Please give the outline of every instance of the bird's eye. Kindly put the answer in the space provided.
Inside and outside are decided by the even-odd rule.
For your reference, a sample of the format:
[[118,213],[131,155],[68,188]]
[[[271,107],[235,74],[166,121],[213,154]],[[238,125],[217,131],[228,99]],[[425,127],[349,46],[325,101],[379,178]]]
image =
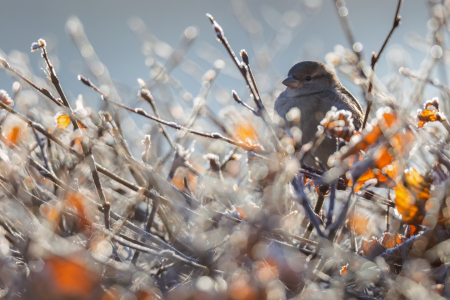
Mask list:
[[312,77],[310,76],[308,76],[306,77],[305,78],[306,81],[311,81],[312,79]]

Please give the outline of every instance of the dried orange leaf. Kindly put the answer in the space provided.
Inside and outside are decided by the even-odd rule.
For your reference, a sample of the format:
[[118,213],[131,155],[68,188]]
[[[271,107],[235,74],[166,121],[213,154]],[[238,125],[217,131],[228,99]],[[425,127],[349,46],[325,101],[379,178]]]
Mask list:
[[362,132],[360,136],[353,138],[349,148],[346,152],[341,155],[340,159],[342,160],[361,151],[367,151],[368,148],[376,143],[383,135],[383,131],[390,129],[398,125],[398,121],[397,114],[391,108],[387,107],[380,109],[377,113],[377,118],[376,122],[373,127],[369,127]]
[[237,123],[234,127],[235,138],[245,143],[251,147],[260,149],[261,148],[258,144],[257,135],[257,133],[253,126],[250,122],[246,121],[242,121],[242,122]]
[[342,110],[337,111],[337,110],[334,106],[330,111],[328,111],[324,119],[320,123],[324,130],[324,131],[328,136],[342,139],[346,141],[350,141],[350,139],[355,133],[355,128],[353,122],[352,114],[348,111]]
[[5,90],[0,90],[0,102],[1,102],[6,105],[14,105],[14,102],[9,95]]
[[25,130],[24,126],[20,125],[15,125],[6,130],[6,132],[4,135],[4,141],[7,146],[11,148],[18,144],[23,136]]
[[65,197],[67,205],[67,207],[73,209],[76,213],[76,214],[79,218],[79,222],[78,222],[80,227],[85,229],[92,228],[92,223],[89,217],[86,215],[87,211],[87,204],[86,200],[83,195],[77,192],[68,192]]
[[367,240],[363,238],[361,242],[361,247],[359,248],[358,253],[363,256],[367,257],[370,259],[375,257],[385,251],[385,247],[379,243],[379,241],[374,237],[373,237],[369,240]]
[[358,235],[366,235],[370,232],[367,226],[369,222],[369,217],[368,215],[364,215],[360,213],[354,213],[350,218],[348,222],[348,227],[352,230]]
[[68,115],[64,113],[59,113],[55,116],[55,120],[58,126],[58,128],[62,129],[66,129],[69,125],[71,123],[71,119],[70,119],[69,115]]
[[172,184],[178,189],[182,191],[185,190],[185,177],[189,188],[191,191],[195,191],[197,187],[197,177],[193,173],[182,167],[178,167],[176,170],[172,179]]
[[247,216],[242,208],[238,207],[236,207],[236,210],[241,218],[245,220],[248,220],[248,216]]
[[[375,179],[377,180],[376,184],[371,185],[375,187],[385,186],[390,187],[394,187],[396,184],[393,178],[395,178],[397,173],[397,168],[395,164],[393,164],[384,167],[382,172],[380,169],[369,169],[362,175],[358,178],[354,187],[354,191],[357,192],[362,188],[367,181]],[[353,179],[350,179],[348,183],[349,187],[353,186]]]
[[377,168],[381,169],[388,165],[392,163],[394,159],[392,155],[389,152],[389,150],[387,146],[383,146],[374,153],[375,165]]
[[412,236],[416,235],[421,231],[419,226],[409,225],[409,230],[406,236],[408,238],[412,237]]
[[45,265],[51,273],[55,289],[61,296],[80,298],[88,297],[98,285],[97,277],[95,273],[88,269],[84,263],[79,259],[70,260],[62,257],[53,256],[45,261]]
[[425,204],[430,197],[430,193],[431,181],[429,177],[424,178],[416,169],[409,169],[411,170],[404,175],[403,183],[399,183],[395,189],[395,193],[396,197],[395,201],[398,212],[402,215],[402,219],[408,224],[419,224],[423,220]]
[[383,234],[383,235],[380,239],[381,245],[382,245],[386,248],[393,248],[402,243],[404,239],[405,238],[401,235],[397,234],[393,235],[387,232]]
[[423,127],[426,123],[439,121],[440,122],[445,121],[446,119],[445,115],[439,110],[439,100],[436,96],[431,100],[427,100],[424,105],[424,110],[418,109],[416,119],[417,117],[418,122],[418,126],[419,128]]

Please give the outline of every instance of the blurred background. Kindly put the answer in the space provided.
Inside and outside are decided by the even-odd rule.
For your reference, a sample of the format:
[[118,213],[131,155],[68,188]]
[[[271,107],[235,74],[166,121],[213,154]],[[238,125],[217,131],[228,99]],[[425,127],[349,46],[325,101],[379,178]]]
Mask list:
[[[57,70],[63,85],[73,95],[86,92],[75,77],[79,74],[87,74],[83,60],[72,39],[67,33],[67,21],[75,15],[82,23],[87,36],[100,60],[108,68],[111,78],[129,88],[138,88],[136,78],[149,79],[149,73],[143,44],[129,27],[136,26],[136,17],[140,18],[156,38],[172,47],[177,47],[187,26],[195,26],[197,35],[195,41],[185,56],[206,70],[212,67],[211,62],[217,59],[229,60],[222,46],[216,42],[210,23],[204,14],[209,13],[221,24],[230,43],[234,50],[246,49],[250,55],[251,63],[255,64],[254,51],[259,52],[265,47],[273,47],[274,78],[281,79],[295,62],[308,59],[323,61],[326,53],[332,52],[337,43],[349,48],[333,0],[291,0],[271,1],[265,0],[229,1],[215,1],[201,0],[179,1],[132,0],[128,1],[110,0],[89,1],[17,0],[13,1],[2,1],[0,12],[0,49],[9,55],[18,50],[28,55],[30,64],[37,75],[43,75],[41,69],[43,62],[38,53],[30,54],[30,44],[40,38],[45,38],[58,57]],[[345,3],[356,41],[361,43],[364,58],[369,61],[372,51],[378,51],[391,27],[397,3],[391,0],[347,0]],[[422,0],[407,0],[401,10],[402,24],[393,35],[387,49],[405,48],[411,56],[406,62],[411,69],[418,68],[425,54],[409,47],[405,34],[413,32],[424,38],[428,30],[425,26],[430,15],[427,2]],[[220,85],[228,89],[239,89],[243,87],[243,82],[232,65],[231,72],[224,72],[217,80]],[[183,85],[190,94],[197,95],[201,83],[177,68],[172,73]],[[378,64],[376,74],[382,78],[391,71],[385,54]],[[1,88],[10,92],[13,80],[0,71]],[[259,41],[252,41],[247,30],[242,26],[243,20],[247,20],[249,28],[261,37]],[[360,88],[344,81],[345,85],[361,99]],[[201,51],[211,47],[217,49],[207,57]],[[157,54],[164,56],[164,44]],[[241,18],[249,13],[253,19]],[[92,94],[96,101],[102,101]]]
[[[284,0],[280,1],[256,0],[209,1],[205,0],[179,1],[133,0],[129,1],[107,0],[89,1],[20,0],[2,2],[0,13],[0,53],[8,57],[8,61],[26,75],[32,76],[39,86],[46,86],[44,61],[39,52],[30,53],[30,45],[41,37],[47,41],[49,54],[65,91],[73,106],[80,93],[86,106],[102,110],[102,101],[97,93],[82,85],[76,77],[80,74],[89,78],[115,100],[124,102],[133,107],[150,107],[136,95],[140,87],[136,78],[141,78],[149,84],[163,118],[183,124],[195,106],[195,98],[205,98],[209,109],[214,111],[210,118],[227,116],[220,108],[238,107],[231,98],[231,89],[236,90],[242,99],[253,105],[241,76],[222,45],[216,41],[214,31],[205,13],[210,13],[223,28],[231,46],[237,54],[242,49],[247,49],[264,104],[272,111],[273,102],[284,87],[281,83],[294,63],[304,60],[316,60],[325,62],[327,53],[333,52],[342,55],[344,48],[357,50],[369,64],[372,52],[379,50],[392,26],[397,2],[390,0],[338,0]],[[408,98],[405,86],[412,83],[399,74],[398,69],[403,66],[418,71],[434,43],[426,34],[436,29],[432,18],[434,8],[439,7],[440,1],[407,0],[401,8],[402,24],[394,33],[377,66],[376,75],[387,85],[400,78],[404,98]],[[125,133],[141,133],[127,136],[140,147],[143,134],[151,133],[149,126],[157,127],[141,117],[121,111]],[[338,71],[341,82],[365,105],[363,91],[366,87],[358,86],[353,75],[344,75]],[[345,36],[339,14],[349,20],[356,44],[352,46]],[[11,94],[15,79],[0,71],[0,88]],[[426,100],[439,95],[439,90],[427,84],[424,93]],[[431,75],[447,83],[445,70],[434,68]],[[32,100],[36,93],[22,94],[25,102],[38,103]],[[217,130],[208,120],[208,131]],[[433,54],[438,58],[444,53],[442,49]]]
[[[77,0],[3,0],[0,5],[0,56],[27,78],[58,96],[52,84],[46,77],[46,66],[40,51],[31,52],[30,46],[41,38],[46,40],[48,54],[76,116],[86,123],[89,140],[71,127],[69,116],[61,127],[59,123],[63,110],[5,69],[0,69],[0,87],[12,96],[15,110],[38,122],[64,143],[82,151],[82,142],[90,141],[96,162],[120,177],[139,184],[132,192],[105,176],[100,177],[111,211],[129,219],[142,229],[126,232],[137,240],[143,238],[143,226],[189,256],[194,254],[206,262],[212,261],[229,275],[243,266],[242,278],[251,278],[247,274],[270,274],[265,280],[259,275],[254,286],[262,287],[276,281],[271,265],[258,263],[273,260],[287,283],[269,288],[285,294],[284,284],[292,286],[292,295],[301,290],[304,276],[319,259],[314,253],[293,251],[265,239],[265,233],[238,221],[239,225],[211,225],[209,218],[219,212],[232,213],[270,230],[280,228],[291,235],[281,238],[296,246],[309,221],[286,187],[298,170],[298,162],[277,152],[263,159],[224,142],[167,128],[169,138],[165,138],[157,124],[136,114],[105,104],[99,94],[79,81],[78,74],[88,78],[109,98],[135,108],[143,107],[151,116],[157,112],[138,95],[138,91],[150,90],[162,118],[208,133],[213,132],[266,149],[272,146],[261,119],[233,101],[230,90],[236,90],[242,100],[254,106],[241,75],[223,46],[218,41],[206,14],[210,13],[222,27],[230,45],[238,56],[241,49],[246,49],[262,100],[271,113],[276,96],[285,88],[281,83],[293,65],[301,60],[317,60],[335,67],[341,82],[366,106],[364,91],[368,90],[368,81],[361,70],[369,74],[372,52],[378,52],[392,27],[398,0],[221,0],[163,0]],[[446,23],[449,0],[406,0],[401,9],[402,24],[394,32],[375,70],[373,114],[389,100],[398,104],[401,120],[408,121],[408,114],[417,115],[417,109],[427,98],[440,97],[444,112],[450,113],[447,67],[450,56],[447,50],[449,27]],[[22,163],[29,154],[38,157],[39,135],[19,134],[24,130],[12,114],[2,111],[0,115],[0,128],[12,145],[26,145],[20,150],[3,148],[12,155],[11,163],[2,157],[1,176],[24,185],[24,191],[35,189],[34,184],[29,184],[28,165]],[[410,166],[427,175],[426,184],[419,191],[427,191],[423,201],[446,198],[430,194],[429,170],[447,180],[448,167],[437,167],[426,146],[447,135],[445,127],[440,134],[430,125],[424,129],[407,164],[402,161],[411,152],[406,146],[397,164],[382,139],[382,145],[392,164],[384,168],[399,176]],[[78,189],[73,203],[82,203],[85,194],[96,200],[98,194],[86,163],[79,163],[67,151],[48,142],[46,147],[54,173]],[[383,232],[405,233],[398,211],[375,202],[360,201],[352,214],[352,223],[362,227],[361,237],[382,236]],[[69,243],[51,249],[56,252],[85,242],[92,234],[85,232],[71,227],[40,199],[36,212],[62,236],[67,233]],[[142,281],[143,285],[156,286],[165,292],[189,278],[190,269],[176,269],[169,265],[157,264],[154,274],[167,271],[158,281]],[[294,154],[301,141],[301,131],[295,126],[280,137],[282,146]],[[139,192],[147,185],[176,203],[162,206],[144,200]],[[413,263],[401,276],[411,276],[422,282],[432,265],[422,259],[418,268]],[[55,206],[61,202],[60,189],[39,174],[35,176],[44,191],[54,191],[56,197],[43,193]],[[80,208],[78,214],[92,216],[93,223],[103,228],[103,214],[88,204]],[[354,252],[357,248],[352,229],[338,234],[343,237],[338,243]],[[357,288],[364,291],[382,276],[362,272]],[[12,220],[29,220],[3,207],[19,201],[12,197],[10,202],[0,201],[0,210]],[[138,260],[140,252],[132,252],[127,246],[119,249],[125,263]],[[193,203],[186,195],[200,203],[190,220],[181,208]],[[398,72],[402,68],[408,69],[427,80],[416,82]],[[114,248],[102,237],[108,247],[98,246],[100,255],[110,260]],[[352,29],[354,42],[349,43],[341,23],[345,17]],[[147,252],[138,263],[153,268],[154,252]],[[335,217],[342,203],[352,203],[343,191],[337,195]],[[438,255],[435,260],[441,274],[449,274],[448,255],[443,266]],[[116,128],[120,129],[136,161],[130,159]],[[36,285],[45,293],[50,289],[39,282],[53,282],[39,275]],[[197,287],[205,283],[210,289],[217,284],[207,277],[201,277]],[[409,285],[399,284],[408,294],[424,295]],[[306,193],[317,203],[316,191],[309,182]],[[426,215],[436,219],[438,205],[432,204]],[[230,293],[239,293],[242,284],[233,290],[234,274],[229,281]],[[357,271],[370,269],[367,264],[354,263]],[[383,197],[392,191],[379,189],[376,196]],[[112,273],[109,277],[122,282],[122,277]],[[413,191],[421,181],[414,179],[416,184],[407,187]],[[414,203],[405,210],[419,211]],[[25,283],[22,277],[14,277],[14,282]],[[256,273],[263,266],[268,266],[268,271]],[[281,125],[282,119],[274,117],[274,123]],[[88,277],[77,274],[71,278],[79,279]],[[310,294],[317,297],[314,284]],[[121,230],[122,220],[114,223]],[[31,294],[38,288],[26,288]],[[284,299],[276,294],[270,299]],[[171,139],[178,145],[168,146]],[[367,161],[375,162],[369,153]],[[274,244],[267,253],[263,249]],[[323,207],[328,210],[328,199]]]

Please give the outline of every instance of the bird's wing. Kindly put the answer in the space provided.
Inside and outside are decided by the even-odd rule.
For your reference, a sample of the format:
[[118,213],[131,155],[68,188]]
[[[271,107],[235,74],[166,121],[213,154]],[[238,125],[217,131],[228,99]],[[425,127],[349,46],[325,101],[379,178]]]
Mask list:
[[360,104],[348,90],[343,87],[339,87],[333,94],[333,105],[337,107],[337,109],[342,109],[350,111],[352,115],[354,121],[354,125],[357,130],[359,130],[362,124],[364,113]]
[[365,113],[364,112],[361,105],[357,99],[343,86],[341,85],[339,88],[340,92],[346,96],[357,108],[361,113]]

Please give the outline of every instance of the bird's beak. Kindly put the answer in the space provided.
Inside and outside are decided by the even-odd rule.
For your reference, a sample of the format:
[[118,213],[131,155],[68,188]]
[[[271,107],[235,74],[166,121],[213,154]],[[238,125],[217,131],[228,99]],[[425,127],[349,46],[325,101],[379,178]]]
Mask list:
[[298,88],[300,85],[300,81],[297,80],[291,75],[287,77],[282,83],[286,86],[290,88]]

